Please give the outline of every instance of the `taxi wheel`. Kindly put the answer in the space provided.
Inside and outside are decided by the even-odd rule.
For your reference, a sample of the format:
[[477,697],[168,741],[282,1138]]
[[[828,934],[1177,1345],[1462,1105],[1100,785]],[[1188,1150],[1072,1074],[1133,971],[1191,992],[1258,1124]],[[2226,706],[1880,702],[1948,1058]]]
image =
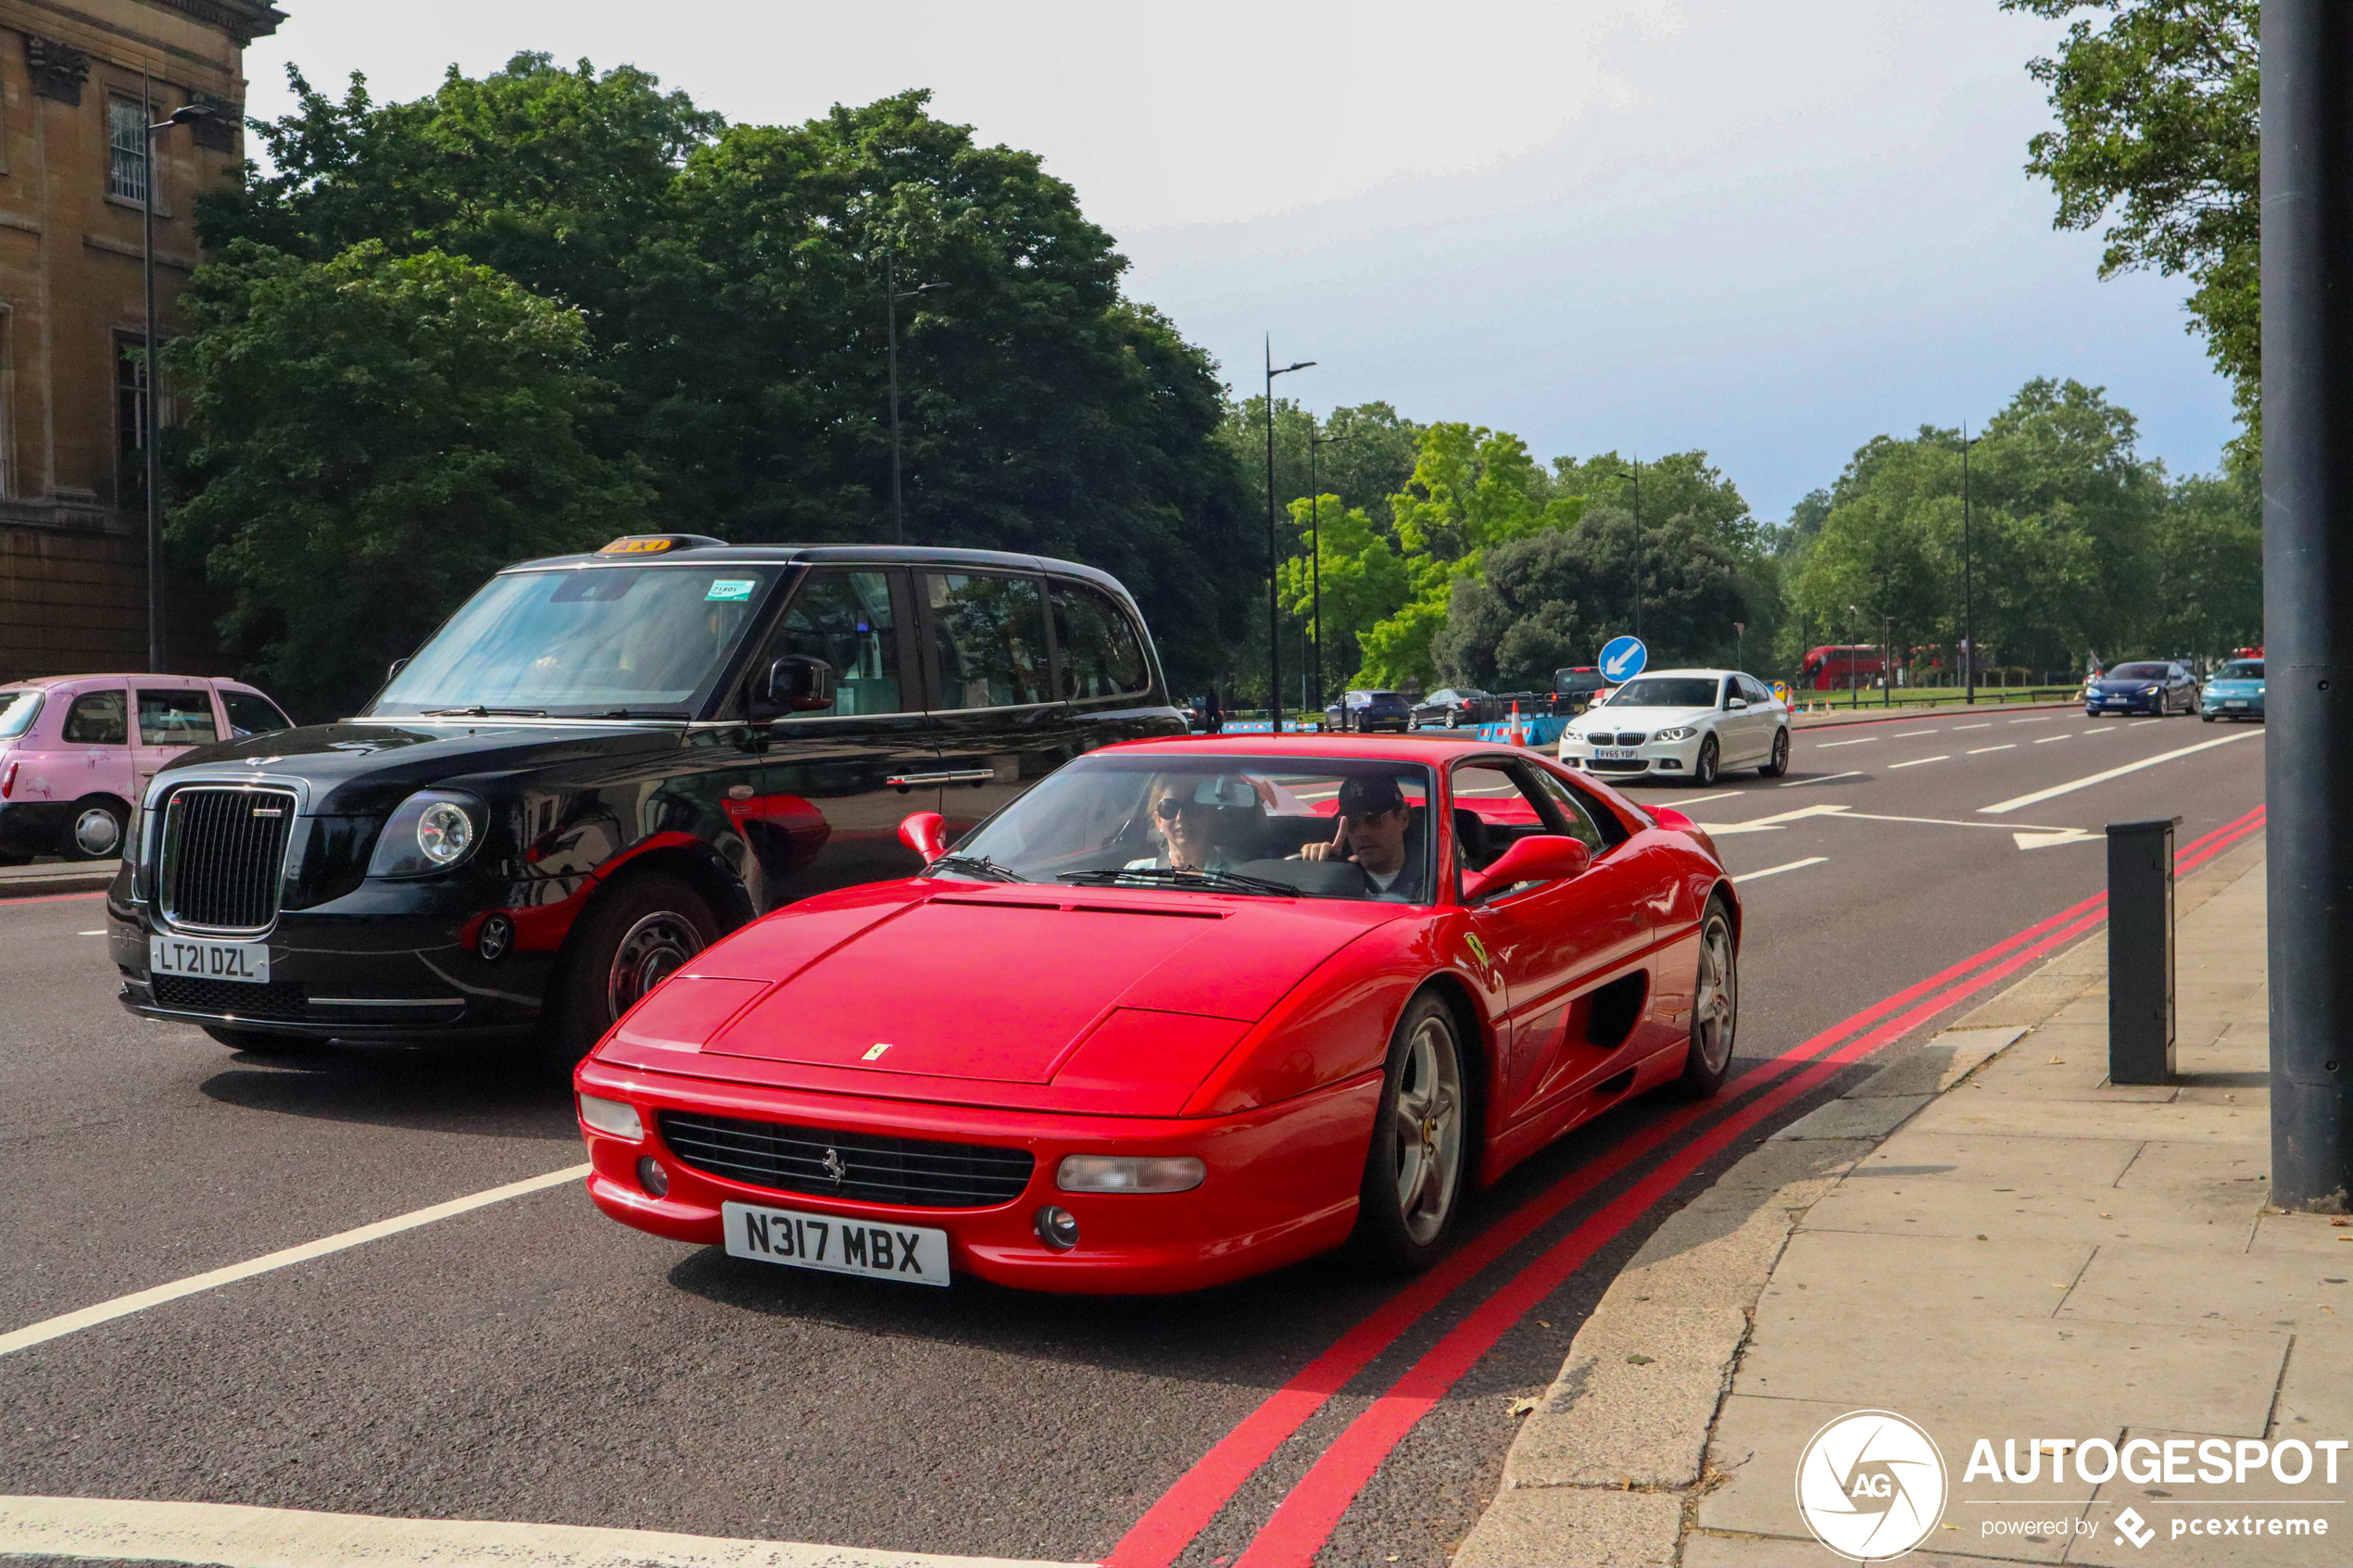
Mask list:
[[1702,787],[1711,786],[1718,782],[1719,751],[1716,736],[1708,735],[1703,741],[1690,776],[1692,784]]
[[218,1043],[237,1051],[259,1055],[290,1055],[308,1054],[323,1049],[327,1041],[314,1037],[223,1026],[204,1025],[203,1031]]
[[1715,1094],[1728,1077],[1734,1052],[1738,1017],[1737,946],[1724,904],[1718,899],[1711,899],[1702,923],[1690,1043],[1683,1071],[1678,1084],[1679,1092],[1691,1098],[1704,1098]]
[[705,899],[689,884],[673,877],[655,873],[627,878],[592,906],[570,935],[560,958],[539,1044],[540,1055],[552,1066],[566,1070],[578,1062],[623,1012],[721,935],[719,923]]
[[1425,994],[1409,1006],[1392,1035],[1364,1177],[1353,1245],[1368,1263],[1388,1272],[1418,1272],[1433,1263],[1444,1251],[1464,1206],[1472,1148],[1472,1104],[1466,1083],[1458,1024],[1451,1009],[1436,995]]
[[1788,771],[1790,746],[1789,732],[1785,727],[1778,729],[1770,758],[1768,763],[1758,769],[1759,776],[1765,778],[1780,778]]
[[128,813],[122,805],[109,797],[87,797],[75,804],[60,852],[67,860],[81,861],[114,859],[120,854]]

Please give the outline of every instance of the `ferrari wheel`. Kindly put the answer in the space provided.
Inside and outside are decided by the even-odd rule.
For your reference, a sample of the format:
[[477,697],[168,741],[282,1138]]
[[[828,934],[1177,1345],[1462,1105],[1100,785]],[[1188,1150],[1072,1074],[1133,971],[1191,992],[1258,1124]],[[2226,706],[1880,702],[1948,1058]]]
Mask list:
[[1452,1010],[1436,996],[1425,995],[1409,1007],[1392,1036],[1360,1197],[1355,1242],[1372,1262],[1388,1269],[1410,1272],[1426,1268],[1440,1256],[1460,1213],[1470,1143],[1469,1099],[1466,1094],[1457,1024]]
[[1727,1078],[1734,1052],[1738,1004],[1737,949],[1728,912],[1720,901],[1711,900],[1702,923],[1690,1044],[1679,1087],[1688,1098],[1700,1098],[1714,1095]]
[[1789,731],[1780,727],[1777,731],[1769,760],[1758,770],[1760,777],[1770,779],[1782,777],[1788,770],[1790,748]]
[[1695,786],[1705,787],[1714,785],[1718,781],[1719,770],[1719,746],[1714,735],[1704,738],[1690,776],[1691,782]]
[[550,1064],[568,1070],[640,998],[719,937],[719,924],[705,900],[690,885],[667,875],[650,874],[626,880],[591,908],[567,942],[551,995],[540,1049]]

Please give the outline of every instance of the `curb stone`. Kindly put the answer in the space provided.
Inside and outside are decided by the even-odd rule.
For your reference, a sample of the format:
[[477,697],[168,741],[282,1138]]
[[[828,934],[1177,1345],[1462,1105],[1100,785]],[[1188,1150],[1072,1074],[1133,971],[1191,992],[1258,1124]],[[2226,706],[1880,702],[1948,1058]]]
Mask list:
[[36,864],[19,867],[0,867],[0,900],[104,889],[111,884],[120,870],[120,860]]
[[[1779,1131],[1660,1225],[1613,1281],[1573,1340],[1561,1372],[1524,1421],[1507,1455],[1498,1496],[1452,1556],[1453,1568],[1528,1568],[1534,1564],[1592,1564],[1595,1568],[1669,1568],[1707,1560],[1689,1518],[1717,1478],[1704,1470],[1715,1423],[1753,1326],[1755,1307],[1793,1232],[1806,1211],[1902,1123],[1960,1084],[2106,978],[2105,930],[2070,947],[1920,1046],[1894,1056],[1860,1085]],[[2177,922],[2229,884],[2265,850],[2260,832],[2179,884]]]

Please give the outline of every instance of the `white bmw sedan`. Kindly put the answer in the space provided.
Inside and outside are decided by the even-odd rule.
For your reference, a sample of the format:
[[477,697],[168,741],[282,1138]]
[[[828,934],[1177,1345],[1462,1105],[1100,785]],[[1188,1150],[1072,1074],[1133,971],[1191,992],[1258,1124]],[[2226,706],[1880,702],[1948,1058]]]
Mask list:
[[1675,670],[1644,673],[1623,684],[1605,700],[1577,719],[1562,735],[1558,755],[1564,763],[1606,777],[1655,776],[1711,785],[1724,771],[1754,767],[1763,777],[1777,777],[1788,771],[1789,711],[1764,684],[1743,672],[1717,670]]

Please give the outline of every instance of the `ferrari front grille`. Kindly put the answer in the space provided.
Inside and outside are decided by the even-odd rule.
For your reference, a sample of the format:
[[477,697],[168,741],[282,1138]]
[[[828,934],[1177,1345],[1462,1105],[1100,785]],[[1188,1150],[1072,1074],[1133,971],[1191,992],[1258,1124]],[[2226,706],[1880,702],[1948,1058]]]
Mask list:
[[662,1139],[677,1158],[694,1169],[748,1185],[779,1191],[918,1208],[983,1208],[1013,1201],[1028,1186],[1035,1160],[1028,1150],[814,1128],[663,1110],[656,1118]]

